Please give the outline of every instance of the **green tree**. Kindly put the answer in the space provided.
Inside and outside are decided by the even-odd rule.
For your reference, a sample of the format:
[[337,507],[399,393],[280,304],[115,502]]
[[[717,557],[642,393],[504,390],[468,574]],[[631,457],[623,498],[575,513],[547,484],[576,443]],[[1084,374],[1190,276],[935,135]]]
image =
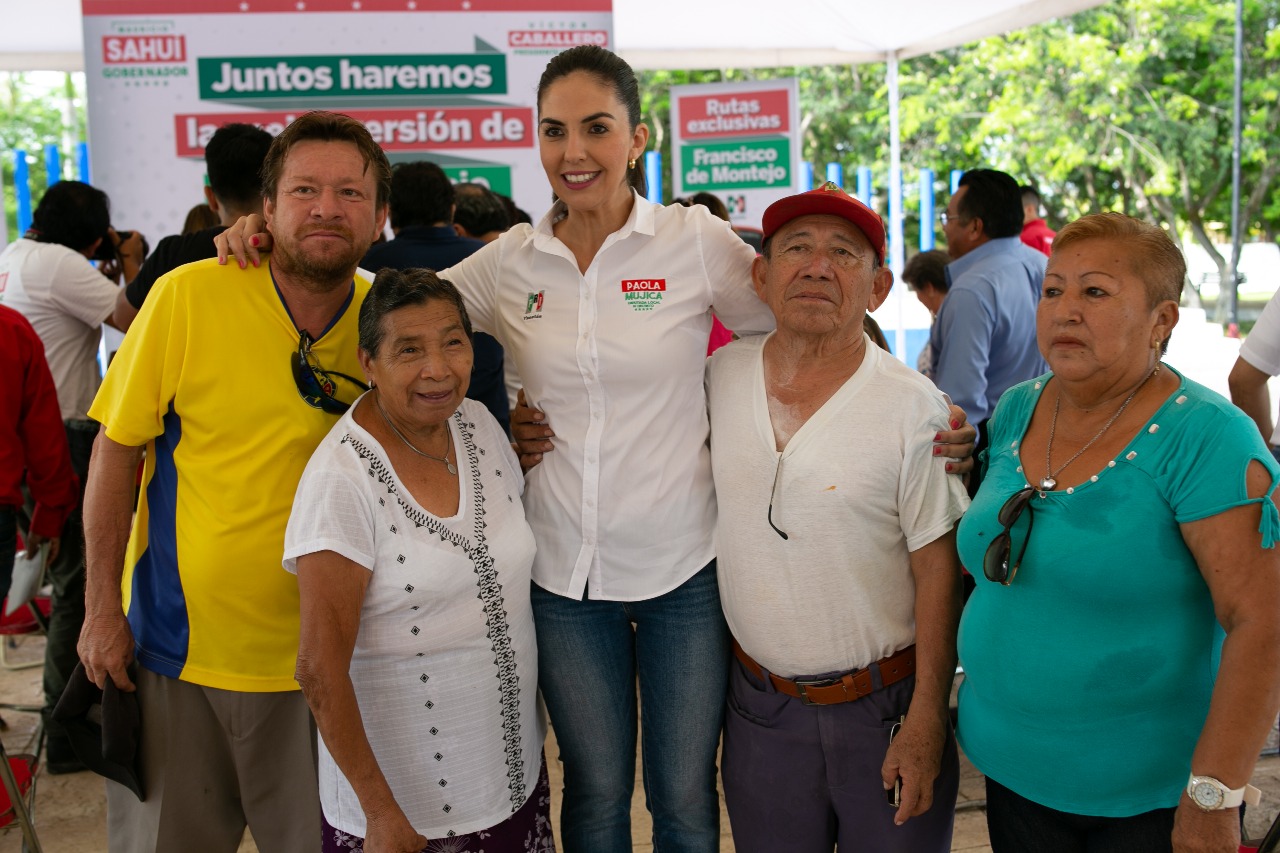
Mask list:
[[[990,166],[1041,186],[1053,222],[1065,222],[1091,211],[1118,210],[1144,218],[1201,245],[1224,274],[1229,261],[1219,249],[1230,220],[1230,189],[1234,3],[1217,0],[1115,0],[1087,12],[899,64],[905,215],[910,243],[916,238],[919,199],[913,178],[925,166],[938,173],[935,202],[945,203],[945,176],[949,170]],[[669,115],[666,88],[675,83],[795,76],[799,81],[803,156],[816,165],[839,161],[848,172],[861,164],[872,167],[874,185],[882,190],[888,179],[888,115],[885,65],[869,65],[698,72],[652,72],[642,75],[648,117],[661,127]],[[1280,110],[1275,82],[1280,76],[1280,0],[1245,0],[1244,133],[1242,176],[1244,229],[1253,238],[1275,239],[1280,227],[1280,194],[1274,191],[1280,176]],[[658,136],[669,164],[669,140]],[[883,213],[886,192],[875,195]]]
[[[1086,212],[1113,209],[1146,218],[1174,233],[1192,236],[1224,273],[1228,262],[1214,242],[1230,219],[1230,190],[1234,4],[1204,0],[1120,0],[1084,13],[913,62],[903,89],[904,132],[912,137],[911,151],[945,153],[971,165],[991,165],[1040,184],[1056,219],[1068,220]],[[1271,191],[1280,172],[1280,139],[1274,81],[1280,68],[1280,4],[1274,0],[1245,0],[1244,227],[1254,235],[1274,236],[1280,207]]]
[[64,109],[69,100],[73,105],[72,126],[74,135],[82,135],[85,126],[83,93],[71,73],[56,79],[43,74],[38,82],[32,75],[19,73],[0,73],[0,173],[4,188],[4,213],[10,240],[16,237],[17,204],[14,182],[15,152],[21,150],[27,153],[33,204],[40,198],[48,184],[43,151],[47,144],[60,145],[65,172],[67,163],[72,162],[75,154],[64,145]]

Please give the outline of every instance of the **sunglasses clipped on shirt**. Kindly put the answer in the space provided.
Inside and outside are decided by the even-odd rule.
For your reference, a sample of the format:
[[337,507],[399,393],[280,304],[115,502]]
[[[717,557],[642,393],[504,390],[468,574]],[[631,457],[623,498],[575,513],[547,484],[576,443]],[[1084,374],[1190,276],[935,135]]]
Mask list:
[[311,406],[331,414],[343,415],[353,403],[339,400],[334,393],[336,388],[335,377],[344,380],[358,387],[362,392],[369,390],[369,386],[359,379],[337,371],[328,371],[321,367],[311,349],[313,341],[305,330],[300,333],[298,348],[290,357],[292,372],[299,395]]
[[[999,510],[997,520],[1003,529],[988,546],[983,559],[983,571],[987,580],[1006,586],[1011,584],[1019,568],[1028,544],[1034,518],[1031,502],[1038,490],[1028,485],[1012,495]],[[1027,515],[1026,530],[1015,558],[1010,562],[1013,551],[1012,529],[1017,525],[1024,511]]]

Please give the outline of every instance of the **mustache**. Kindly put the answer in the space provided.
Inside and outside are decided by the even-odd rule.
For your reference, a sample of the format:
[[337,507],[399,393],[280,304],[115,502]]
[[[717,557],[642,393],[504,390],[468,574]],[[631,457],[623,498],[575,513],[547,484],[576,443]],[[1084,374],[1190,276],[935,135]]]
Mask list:
[[335,225],[336,226],[317,226],[306,228],[299,234],[302,238],[313,234],[322,233],[335,234],[343,237],[347,239],[352,239],[354,235],[352,230],[348,227]]

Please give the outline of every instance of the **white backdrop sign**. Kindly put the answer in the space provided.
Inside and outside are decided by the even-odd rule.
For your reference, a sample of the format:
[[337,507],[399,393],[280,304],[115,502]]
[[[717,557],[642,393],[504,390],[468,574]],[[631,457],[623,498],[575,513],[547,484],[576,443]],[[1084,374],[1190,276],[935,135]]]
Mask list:
[[536,149],[536,84],[550,56],[578,43],[612,47],[610,0],[105,0],[82,0],[93,183],[109,193],[117,227],[142,230],[152,241],[178,230],[189,207],[202,201],[204,144],[221,124],[236,121],[257,124],[275,134],[297,115],[314,108],[342,111],[364,122],[393,161],[431,159],[457,180],[482,182],[511,197],[537,220],[551,201]]
[[800,154],[798,88],[794,77],[756,82],[688,85],[670,87],[674,191],[677,197],[707,190],[725,200],[733,223],[759,227],[764,210],[775,200],[798,191]]

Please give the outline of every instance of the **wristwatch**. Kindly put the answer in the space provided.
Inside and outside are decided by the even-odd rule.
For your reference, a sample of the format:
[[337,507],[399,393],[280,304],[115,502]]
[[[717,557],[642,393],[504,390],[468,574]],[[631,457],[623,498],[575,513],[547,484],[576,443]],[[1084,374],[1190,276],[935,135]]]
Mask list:
[[1193,775],[1189,779],[1186,791],[1192,803],[1202,810],[1207,812],[1237,807],[1243,802],[1256,806],[1260,801],[1260,790],[1250,785],[1237,789],[1231,789],[1214,777]]

